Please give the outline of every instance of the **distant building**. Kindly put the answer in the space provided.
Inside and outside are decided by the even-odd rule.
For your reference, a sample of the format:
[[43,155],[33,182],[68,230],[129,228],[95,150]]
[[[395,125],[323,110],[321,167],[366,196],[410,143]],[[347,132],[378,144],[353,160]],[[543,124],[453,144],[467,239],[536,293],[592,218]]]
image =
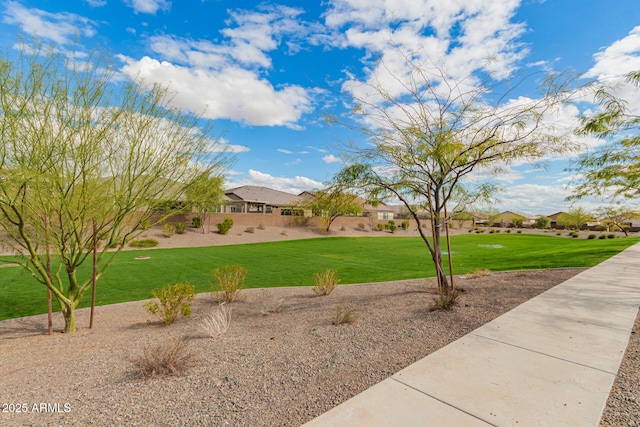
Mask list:
[[260,186],[242,186],[226,190],[223,201],[222,213],[250,213],[271,214],[277,209],[281,215],[291,215],[310,216],[310,214],[296,207],[304,198],[300,196]]

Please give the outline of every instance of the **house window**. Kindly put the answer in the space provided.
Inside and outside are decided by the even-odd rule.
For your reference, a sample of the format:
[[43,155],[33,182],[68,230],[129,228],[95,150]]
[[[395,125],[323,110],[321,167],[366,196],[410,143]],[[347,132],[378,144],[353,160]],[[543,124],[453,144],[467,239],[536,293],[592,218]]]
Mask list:
[[385,212],[384,212],[382,216],[384,217],[381,219],[388,220],[389,218],[389,213]]

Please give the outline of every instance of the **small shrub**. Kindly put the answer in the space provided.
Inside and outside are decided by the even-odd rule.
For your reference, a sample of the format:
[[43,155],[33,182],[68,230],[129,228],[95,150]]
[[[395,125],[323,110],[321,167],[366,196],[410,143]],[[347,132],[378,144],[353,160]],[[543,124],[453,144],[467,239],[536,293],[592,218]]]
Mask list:
[[512,231],[511,229],[508,229],[504,232],[509,233],[513,232]]
[[485,230],[483,229],[479,229],[475,231],[477,232],[475,233],[480,234],[485,232]]
[[197,216],[192,218],[192,227],[197,228],[201,228],[202,226],[202,218]]
[[356,319],[355,311],[340,304],[337,306],[335,311],[332,317],[332,324],[335,325],[346,324],[353,323]]
[[403,220],[401,224],[402,229],[404,230],[408,230],[410,225],[410,221],[406,220]]
[[386,228],[392,233],[395,233],[397,229],[397,226],[393,220],[390,220],[388,223]]
[[313,287],[313,291],[318,295],[329,295],[338,285],[340,281],[335,270],[328,269],[323,272],[315,274],[315,282],[316,286]]
[[144,308],[151,314],[157,316],[166,325],[173,323],[179,314],[188,317],[191,315],[191,302],[195,296],[195,287],[186,282],[184,283],[177,283],[174,285],[167,285],[159,291],[152,291],[153,300],[144,304]]
[[365,230],[365,224],[363,223],[358,223],[357,228],[361,231]]
[[186,232],[187,226],[186,222],[179,222],[175,224],[176,232],[178,234],[185,234]]
[[223,222],[217,224],[218,233],[221,234],[225,235],[229,232],[233,225],[233,219],[230,217],[224,217],[224,218]]
[[344,226],[342,226],[340,230],[343,231],[347,231],[347,228]]
[[469,228],[468,233],[471,233],[475,230],[470,229]]
[[560,232],[556,232],[557,237],[558,236],[561,236],[563,234]]
[[612,239],[615,238],[615,234],[608,234],[607,237],[608,239]]
[[488,276],[492,274],[491,270],[489,269],[478,269],[471,272],[466,275],[469,278],[476,278]]
[[378,231],[381,231],[385,229],[385,225],[382,223],[378,223],[377,226]]
[[495,230],[494,229],[490,229],[489,232],[489,234],[494,234],[495,232]]
[[280,313],[282,310],[284,299],[282,298],[269,298],[266,290],[263,290],[261,307],[260,311],[263,316],[266,316],[271,314]]
[[215,339],[225,334],[230,326],[231,320],[232,309],[224,304],[221,304],[202,320],[199,326],[198,330],[208,337]]
[[499,229],[495,230],[495,233],[500,233],[501,231],[502,230]]
[[589,234],[587,238],[587,239],[591,240],[596,239],[597,236],[594,234]]
[[261,230],[265,230],[265,226],[263,224],[259,224],[257,227],[257,229]]
[[154,239],[142,239],[140,240],[135,240],[130,242],[128,246],[140,248],[145,248],[154,247],[158,245],[158,241]]
[[288,230],[284,229],[286,230],[283,230],[280,234],[284,236],[288,236],[289,232],[288,234]]
[[255,233],[255,231],[254,227],[247,227],[245,230],[246,233],[250,233],[251,234]]
[[199,358],[189,351],[187,345],[187,341],[183,338],[180,339],[172,337],[152,347],[148,346],[145,348],[142,355],[138,357],[130,359],[130,363],[134,365],[135,373],[142,378],[150,378],[158,376],[180,376],[184,374],[199,363]]
[[598,238],[599,239],[603,240],[606,239],[606,235],[602,234],[603,235],[599,235]]
[[449,290],[440,293],[438,297],[433,299],[433,300],[429,307],[429,311],[451,310],[458,303],[457,299],[459,295],[459,292],[455,290]]
[[233,302],[239,297],[240,291],[244,288],[247,272],[245,268],[239,265],[229,265],[212,270],[212,273],[215,278],[217,283],[210,283],[213,296],[220,302]]
[[174,235],[176,231],[176,227],[174,224],[170,223],[165,223],[164,225],[163,223],[163,228],[162,235],[167,238],[168,238]]
[[517,233],[520,234],[522,233],[522,230],[517,230]]
[[571,232],[567,235],[573,238],[577,238],[579,237],[579,233],[574,231]]

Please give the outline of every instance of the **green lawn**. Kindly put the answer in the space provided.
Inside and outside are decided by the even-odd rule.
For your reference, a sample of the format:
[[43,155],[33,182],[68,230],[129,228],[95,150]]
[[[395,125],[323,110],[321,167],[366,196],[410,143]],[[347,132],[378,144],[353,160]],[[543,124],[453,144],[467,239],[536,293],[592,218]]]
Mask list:
[[[330,268],[337,269],[342,284],[358,283],[429,277],[435,274],[425,245],[419,238],[359,237],[355,238],[324,238],[240,245],[176,249],[156,249],[122,252],[98,283],[97,304],[101,305],[150,298],[150,292],[169,283],[188,281],[196,286],[197,293],[208,291],[211,269],[228,264],[239,264],[248,269],[247,287],[267,287],[312,285],[315,273]],[[488,235],[469,234],[452,237],[452,251],[455,273],[459,274],[486,268],[496,271],[525,269],[593,266],[635,243],[640,242],[640,238],[624,238],[601,240],[570,239],[539,235],[514,234]],[[46,289],[19,268],[0,268],[0,320],[46,312]],[[86,264],[79,274],[88,275],[90,266]],[[87,306],[91,297],[87,293],[82,306]],[[146,260],[135,260],[140,255],[151,256]]]

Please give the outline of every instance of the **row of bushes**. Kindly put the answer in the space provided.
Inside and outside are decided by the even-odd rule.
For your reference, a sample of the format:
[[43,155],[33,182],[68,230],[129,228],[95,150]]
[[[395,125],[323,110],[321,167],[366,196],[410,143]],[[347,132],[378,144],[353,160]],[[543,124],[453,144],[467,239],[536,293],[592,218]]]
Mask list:
[[[151,314],[156,316],[166,325],[173,323],[180,314],[187,317],[191,314],[191,302],[195,296],[195,287],[188,283],[179,283],[172,285],[167,285],[159,291],[152,291],[153,300],[145,303],[144,307]],[[212,274],[216,281],[209,281],[213,298],[220,304],[232,303],[238,299],[241,291],[245,285],[247,269],[238,265],[227,265],[213,270]],[[340,281],[335,270],[329,269],[315,275],[315,286],[311,289],[318,295],[329,295],[338,285]]]

